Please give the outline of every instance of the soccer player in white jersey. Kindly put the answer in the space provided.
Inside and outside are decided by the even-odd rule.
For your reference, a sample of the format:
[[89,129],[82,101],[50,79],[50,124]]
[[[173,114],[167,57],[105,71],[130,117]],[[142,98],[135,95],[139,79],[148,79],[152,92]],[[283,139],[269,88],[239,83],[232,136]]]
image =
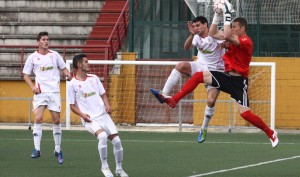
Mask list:
[[[198,16],[190,22],[188,22],[188,28],[190,33],[189,37],[185,40],[184,48],[187,50],[193,47],[196,47],[198,51],[197,57],[197,61],[190,62],[186,61],[178,63],[172,71],[166,82],[162,91],[156,90],[152,88],[150,90],[153,95],[158,99],[160,103],[164,103],[164,98],[160,98],[160,93],[167,96],[178,82],[180,78],[183,74],[190,76],[193,76],[196,72],[203,71],[224,71],[224,63],[222,57],[226,51],[218,45],[224,41],[214,39],[208,35],[209,33],[208,22],[206,18],[202,16]],[[206,85],[207,91],[207,103],[201,130],[200,130],[198,138],[198,142],[201,143],[206,139],[207,129],[209,123],[213,115],[215,110],[214,106],[220,91],[217,89],[209,85]]]
[[68,91],[68,97],[71,110],[76,114],[81,117],[82,123],[87,130],[91,133],[98,138],[98,149],[102,165],[101,170],[105,177],[112,177],[113,175],[110,170],[107,160],[107,138],[110,139],[113,146],[113,150],[115,158],[116,166],[116,175],[122,177],[129,177],[124,171],[122,167],[123,155],[123,148],[116,127],[111,118],[109,114],[111,110],[110,102],[102,84],[97,76],[92,74],[86,74],[90,71],[88,60],[85,54],[79,54],[74,56],[73,61],[73,67],[75,71],[75,76],[69,84]]
[[[55,51],[48,49],[49,39],[47,32],[40,32],[37,37],[38,50],[33,53],[27,58],[23,71],[25,81],[29,86],[31,88],[34,95],[33,101],[34,123],[33,131],[34,149],[31,155],[32,158],[37,158],[41,156],[40,149],[42,134],[42,129],[43,113],[47,107],[50,112],[53,123],[53,134],[55,145],[54,155],[55,155],[59,164],[63,164],[63,157],[61,149],[61,141],[62,135],[60,119],[61,106],[60,93],[60,69],[68,79],[72,79],[71,78],[70,74],[62,57]],[[35,85],[31,80],[30,75],[33,70],[35,77]]]

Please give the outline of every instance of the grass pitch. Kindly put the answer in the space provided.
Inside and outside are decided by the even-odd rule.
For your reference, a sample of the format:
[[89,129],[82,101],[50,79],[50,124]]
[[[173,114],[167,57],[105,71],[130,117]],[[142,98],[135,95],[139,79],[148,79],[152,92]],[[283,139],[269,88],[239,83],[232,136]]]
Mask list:
[[[238,134],[240,133],[212,133],[208,132],[207,140],[202,144],[196,143],[197,133],[165,133],[143,132],[119,132],[122,142],[124,150],[124,158],[123,167],[130,177],[197,177],[201,176],[222,177],[265,177],[269,176],[276,177],[298,177],[300,174],[300,134],[279,134],[280,143],[277,148],[273,149],[266,135],[262,133]],[[54,144],[51,131],[44,130],[42,139],[41,150],[41,157],[37,159],[31,159],[30,155],[33,149],[32,131],[26,130],[0,130],[0,177],[7,177],[99,177],[103,176],[100,170],[100,162],[97,148],[98,140],[86,131],[63,131],[62,149],[64,157],[64,164],[60,165],[57,163],[53,154]],[[108,160],[111,170],[114,171],[115,166],[111,143],[108,140]]]

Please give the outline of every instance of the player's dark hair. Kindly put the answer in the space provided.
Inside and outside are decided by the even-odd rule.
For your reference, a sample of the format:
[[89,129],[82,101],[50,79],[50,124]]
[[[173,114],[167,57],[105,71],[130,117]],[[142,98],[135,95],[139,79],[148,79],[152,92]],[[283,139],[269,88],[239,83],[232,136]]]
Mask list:
[[88,57],[86,55],[81,53],[82,54],[78,54],[73,57],[73,68],[78,69],[78,63],[81,62],[82,64],[83,58]]
[[40,32],[37,36],[37,41],[39,41],[40,40],[42,36],[48,36],[48,32],[44,31],[42,32]]
[[206,22],[208,28],[208,20],[203,16],[199,16],[195,17],[192,21],[194,23],[198,22],[199,21],[203,24],[205,24]]
[[245,28],[246,33],[247,31],[248,24],[246,19],[241,17],[238,17],[234,19],[233,22],[238,22],[241,28],[243,25]]

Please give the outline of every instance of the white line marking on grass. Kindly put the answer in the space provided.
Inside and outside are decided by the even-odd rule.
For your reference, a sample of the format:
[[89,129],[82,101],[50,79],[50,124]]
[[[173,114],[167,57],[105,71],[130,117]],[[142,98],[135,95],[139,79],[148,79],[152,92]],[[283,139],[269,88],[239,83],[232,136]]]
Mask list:
[[[130,140],[122,139],[123,142],[127,142],[144,143],[188,143],[199,144],[200,147],[202,145],[200,144],[195,141],[184,141],[160,140]],[[270,144],[269,142],[265,143],[261,142],[262,143],[256,142],[217,142],[207,141],[203,144],[235,144],[254,145],[265,144],[269,145]],[[31,141],[34,139],[30,139],[24,138],[25,139],[15,138],[0,138],[0,141]],[[81,142],[97,141],[97,139],[65,139],[64,137],[63,141],[78,142],[83,141]],[[284,144],[287,145],[299,145],[300,143],[287,143],[289,142],[283,143],[281,141],[280,145]],[[43,139],[41,140],[49,141],[53,141],[53,139]]]
[[299,156],[294,156],[286,158],[278,159],[270,161],[262,162],[255,164],[248,165],[244,166],[236,167],[234,168],[221,170],[209,172],[208,173],[204,173],[196,175],[190,176],[188,177],[197,177],[206,176],[219,173],[223,173],[225,172],[237,170],[242,169],[249,168],[257,166],[265,165],[267,164],[274,163],[278,162],[283,161],[294,159],[300,158],[300,154]]

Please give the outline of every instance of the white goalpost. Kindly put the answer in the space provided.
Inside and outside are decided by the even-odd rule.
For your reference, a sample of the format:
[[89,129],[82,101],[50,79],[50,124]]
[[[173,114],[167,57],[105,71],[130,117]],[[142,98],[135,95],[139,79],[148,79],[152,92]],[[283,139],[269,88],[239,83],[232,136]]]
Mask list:
[[[165,104],[160,104],[149,91],[150,88],[162,89],[167,78],[174,67],[179,62],[171,61],[131,61],[109,60],[90,60],[91,69],[90,73],[95,74],[99,77],[103,84],[109,97],[112,108],[112,112],[111,116],[115,123],[122,125],[166,126],[170,125],[174,126],[178,126],[180,132],[182,128],[195,127],[200,126],[202,122],[206,101],[207,94],[204,85],[200,84],[195,90],[180,101],[176,108],[172,109]],[[257,114],[273,129],[275,128],[275,70],[276,66],[274,62],[251,62],[250,66],[249,85],[249,92],[250,108]],[[215,114],[210,124],[211,127],[222,127],[230,130],[244,127],[252,128],[253,126],[241,118],[235,107],[235,102],[225,93],[221,93],[217,101]],[[66,129],[71,129],[72,126],[81,125],[81,122],[77,115],[71,113],[67,96],[66,97]],[[189,77],[183,76],[171,94],[176,94]],[[67,67],[72,73],[72,60],[67,60]],[[66,87],[69,87],[67,82]]]

